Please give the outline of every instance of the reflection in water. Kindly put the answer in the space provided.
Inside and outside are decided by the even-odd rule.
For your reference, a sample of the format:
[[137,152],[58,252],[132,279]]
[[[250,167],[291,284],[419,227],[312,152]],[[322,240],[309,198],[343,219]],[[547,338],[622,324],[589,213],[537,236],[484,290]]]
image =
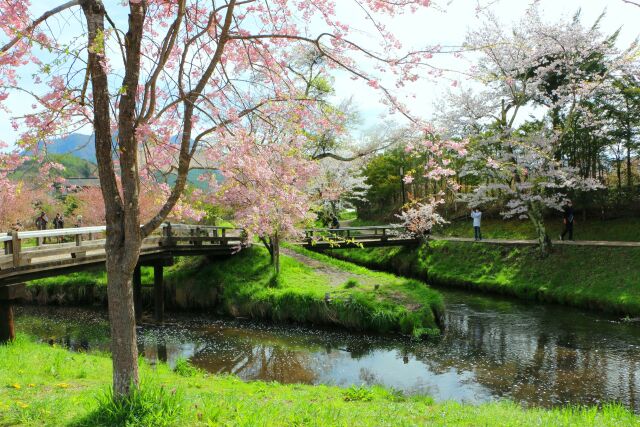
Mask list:
[[[296,327],[287,327],[246,322],[213,320],[205,317],[177,316],[164,326],[144,325],[139,328],[139,351],[153,363],[158,360],[174,365],[178,358],[187,358],[196,366],[214,373],[231,373],[247,380],[258,379],[286,383],[333,384],[343,386],[354,384],[381,384],[408,393],[428,394],[440,400],[451,399],[467,402],[478,402],[506,398],[525,404],[548,407],[569,404],[599,404],[616,400],[640,413],[640,332],[637,325],[562,307],[528,305],[508,300],[457,292],[445,291],[447,332],[438,343],[426,343]],[[65,345],[74,350],[108,349],[108,329],[105,315],[99,312],[58,308],[50,309],[25,307],[18,310],[17,321],[19,329]]]

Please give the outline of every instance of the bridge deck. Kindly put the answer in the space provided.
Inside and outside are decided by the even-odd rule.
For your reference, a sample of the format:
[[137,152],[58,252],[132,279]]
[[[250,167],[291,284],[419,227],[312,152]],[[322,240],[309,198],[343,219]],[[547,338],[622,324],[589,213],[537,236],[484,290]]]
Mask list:
[[[0,286],[12,284],[34,279],[62,274],[104,264],[106,258],[105,249],[105,227],[83,227],[53,230],[29,231],[0,235],[0,240],[4,245],[4,254],[0,256]],[[191,226],[179,224],[163,224],[158,233],[144,239],[141,250],[140,263],[146,263],[165,258],[189,255],[229,255],[241,249],[245,244],[241,229],[226,227]]]

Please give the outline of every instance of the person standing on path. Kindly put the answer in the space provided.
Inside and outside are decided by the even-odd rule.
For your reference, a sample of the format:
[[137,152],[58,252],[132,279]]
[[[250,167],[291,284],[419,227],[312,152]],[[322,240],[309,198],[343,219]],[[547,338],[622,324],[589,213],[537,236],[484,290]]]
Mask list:
[[475,208],[473,208],[470,215],[473,220],[474,236],[475,241],[479,241],[482,240],[481,227],[481,221],[482,213],[479,209]]
[[[57,213],[53,221],[54,228],[56,229],[60,229],[64,228],[64,217],[59,213]],[[59,244],[63,240],[61,236],[57,236],[57,241]]]
[[[44,211],[42,211],[35,221],[36,228],[39,230],[46,230],[48,225],[49,219]],[[46,238],[45,236],[42,240],[42,244],[46,243]]]
[[573,234],[574,216],[574,212],[571,200],[567,205],[564,209],[563,220],[564,226],[564,230],[560,236],[560,240],[564,240],[565,235],[568,233],[569,240],[573,241]]
[[43,211],[42,211],[35,221],[36,228],[39,230],[46,230],[49,220],[45,212]]

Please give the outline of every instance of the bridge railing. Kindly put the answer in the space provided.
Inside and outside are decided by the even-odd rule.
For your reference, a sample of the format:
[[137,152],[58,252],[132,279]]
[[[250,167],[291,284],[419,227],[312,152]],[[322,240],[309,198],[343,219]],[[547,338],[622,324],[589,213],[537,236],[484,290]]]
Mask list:
[[360,240],[373,240],[386,241],[406,234],[406,228],[398,225],[385,225],[383,226],[362,226],[352,227],[330,228],[311,228],[305,230],[305,239],[308,244],[313,244],[314,242],[331,241],[337,242],[341,241],[352,242],[356,242]]
[[[0,254],[0,271],[12,268],[18,268],[35,263],[74,259],[86,257],[88,253],[99,255],[104,253],[106,241],[106,226],[95,226],[29,231],[15,231],[0,234],[0,242],[4,250]],[[165,249],[215,245],[219,246],[242,245],[244,241],[244,234],[242,229],[231,227],[219,227],[164,223],[159,229],[143,240],[141,252]]]

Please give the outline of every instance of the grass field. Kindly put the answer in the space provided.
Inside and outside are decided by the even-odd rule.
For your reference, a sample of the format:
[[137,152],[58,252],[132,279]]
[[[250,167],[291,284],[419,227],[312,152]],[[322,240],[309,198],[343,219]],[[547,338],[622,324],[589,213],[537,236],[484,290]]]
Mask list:
[[479,243],[434,241],[428,247],[422,246],[418,249],[380,248],[333,250],[331,254],[340,258],[349,260],[365,266],[425,280],[429,283],[445,286],[458,286],[542,301],[563,304],[632,316],[640,316],[640,248],[572,247],[558,247],[545,259],[538,258],[535,247],[516,247]]
[[181,360],[173,372],[163,363],[153,368],[141,360],[142,389],[128,400],[112,404],[108,390],[111,383],[111,361],[108,354],[81,354],[32,342],[27,336],[20,335],[15,343],[0,346],[0,425],[51,426],[196,426],[412,426],[416,425],[459,426],[640,426],[639,418],[620,406],[606,405],[602,408],[566,408],[553,410],[525,409],[508,402],[493,403],[476,406],[447,402],[437,403],[425,396],[404,396],[400,393],[385,389],[353,387],[346,389],[328,386],[288,385],[260,382],[245,383],[232,376],[211,376],[200,372]]

